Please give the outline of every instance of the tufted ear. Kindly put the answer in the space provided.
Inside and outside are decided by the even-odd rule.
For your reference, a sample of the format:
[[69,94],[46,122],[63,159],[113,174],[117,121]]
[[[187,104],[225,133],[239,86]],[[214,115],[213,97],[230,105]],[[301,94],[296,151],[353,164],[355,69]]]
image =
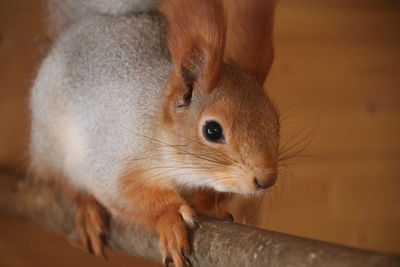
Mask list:
[[272,42],[273,20],[275,4],[275,0],[236,0],[231,4],[232,8],[229,18],[227,40],[227,47],[224,58],[228,64],[235,65],[251,74],[255,76],[258,82],[262,85],[267,76],[273,61],[273,46]]
[[223,5],[221,0],[166,0],[161,3],[159,10],[167,17],[169,30],[168,37],[168,44],[172,59],[173,65],[167,92],[171,97],[176,98],[178,102],[176,105],[185,105],[191,95],[191,91],[194,87],[203,88],[206,93],[210,93],[217,82],[222,62],[224,50],[226,31],[226,20],[224,12]]

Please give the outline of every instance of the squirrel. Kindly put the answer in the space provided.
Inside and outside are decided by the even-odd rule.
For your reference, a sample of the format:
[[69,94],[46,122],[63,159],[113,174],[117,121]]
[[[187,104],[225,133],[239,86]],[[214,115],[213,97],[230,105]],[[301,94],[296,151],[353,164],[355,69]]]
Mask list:
[[187,229],[197,227],[196,214],[207,214],[223,219],[231,218],[227,206],[234,196],[249,196],[262,194],[276,182],[280,125],[278,112],[265,91],[263,85],[273,61],[272,35],[274,0],[235,0],[232,19],[227,19],[222,0],[50,0],[49,5],[56,34],[51,48],[41,65],[29,96],[32,118],[30,152],[32,170],[39,178],[59,180],[76,201],[75,223],[84,247],[99,256],[103,255],[104,245],[101,235],[106,232],[105,209],[113,216],[142,225],[159,234],[162,259],[167,264],[172,261],[178,267],[186,265],[185,255],[190,253]]

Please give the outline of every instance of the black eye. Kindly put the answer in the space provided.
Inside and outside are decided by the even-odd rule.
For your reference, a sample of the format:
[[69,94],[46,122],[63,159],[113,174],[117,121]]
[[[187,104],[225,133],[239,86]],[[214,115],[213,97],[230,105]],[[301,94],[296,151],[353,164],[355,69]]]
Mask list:
[[221,126],[218,122],[214,121],[206,121],[205,125],[203,127],[203,135],[207,141],[214,142],[223,143],[224,141],[223,130]]

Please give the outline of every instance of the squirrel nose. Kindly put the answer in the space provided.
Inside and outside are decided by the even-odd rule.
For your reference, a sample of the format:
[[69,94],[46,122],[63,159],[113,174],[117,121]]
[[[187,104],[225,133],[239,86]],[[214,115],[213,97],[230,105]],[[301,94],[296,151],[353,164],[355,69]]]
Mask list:
[[262,176],[254,177],[254,182],[257,188],[260,189],[268,189],[266,188],[273,186],[276,181],[277,177],[277,173],[275,172],[271,172]]

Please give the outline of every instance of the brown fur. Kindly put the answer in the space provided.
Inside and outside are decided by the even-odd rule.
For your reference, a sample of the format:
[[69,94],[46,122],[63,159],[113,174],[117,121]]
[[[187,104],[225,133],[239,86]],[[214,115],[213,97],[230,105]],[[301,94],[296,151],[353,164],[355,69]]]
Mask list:
[[273,22],[274,9],[275,5],[275,0],[235,0],[233,4],[233,11],[230,17],[228,27],[227,42],[229,46],[226,50],[225,59],[227,63],[238,66],[249,73],[255,76],[260,84],[263,84],[270,69],[273,59],[273,46],[272,42]]
[[81,239],[82,244],[84,248],[98,256],[106,257],[104,253],[104,249],[103,236],[108,228],[107,221],[107,215],[104,208],[93,196],[82,193],[78,193],[76,196],[76,200],[77,206],[75,213],[75,223],[77,231]]
[[[148,177],[145,172],[133,171],[132,173],[120,179],[120,186],[123,198],[128,200],[131,204],[131,209],[120,212],[128,214],[130,220],[132,217],[137,218],[137,222],[151,229],[156,228],[158,217],[164,213],[168,209],[174,209],[178,211],[181,205],[185,204],[184,199],[173,189],[172,184],[166,182],[162,182],[158,179],[154,177]],[[155,183],[145,182],[151,180],[158,180]]]
[[217,192],[211,189],[203,189],[192,192],[187,196],[188,200],[187,200],[190,205],[198,212],[202,214],[213,216],[220,219],[230,219],[231,214],[229,212],[227,206],[228,202],[232,199],[232,194],[227,193]]
[[186,203],[184,199],[173,189],[169,183],[147,183],[143,182],[155,177],[147,177],[144,173],[134,172],[120,179],[121,195],[131,203],[130,209],[124,211],[120,210],[119,215],[129,220],[134,220],[139,223],[152,230],[156,230],[160,237],[160,248],[162,252],[163,260],[165,261],[171,256],[176,266],[184,266],[185,264],[181,256],[181,249],[186,253],[190,253],[190,247],[187,238],[186,225],[193,227],[192,221],[185,221],[185,217],[191,220],[195,213]]
[[[272,20],[273,2],[268,0],[237,0],[235,20],[231,20],[229,27],[229,39],[233,46],[226,52],[226,63],[223,62],[227,27],[222,0],[164,0],[159,9],[167,18],[169,25],[168,44],[173,63],[169,79],[166,83],[163,99],[154,99],[154,108],[158,110],[157,103],[163,100],[163,114],[148,119],[155,129],[148,133],[170,145],[169,149],[159,152],[174,160],[177,169],[189,166],[188,176],[181,174],[176,177],[160,172],[151,172],[149,167],[160,165],[158,160],[150,157],[142,167],[139,163],[132,163],[129,173],[117,180],[120,190],[110,200],[107,194],[101,199],[112,214],[143,225],[159,234],[163,259],[172,258],[176,267],[185,266],[184,254],[190,251],[186,227],[195,227],[195,210],[200,213],[211,214],[219,218],[225,218],[229,213],[227,206],[233,194],[249,194],[263,191],[254,182],[255,176],[259,178],[269,172],[276,171],[279,136],[279,122],[277,112],[262,87],[272,61]],[[106,220],[103,216],[103,207],[94,196],[80,191],[66,183],[67,179],[43,166],[41,172],[52,176],[64,186],[75,199],[77,204],[75,222],[84,246],[98,255],[103,255],[102,235],[106,227]],[[201,132],[206,120],[216,120],[223,126],[224,142],[214,143],[206,140]],[[154,145],[154,154],[159,149]]]
[[[210,93],[217,81],[223,57],[226,33],[226,21],[224,13],[223,4],[221,0],[187,0],[183,1],[179,0],[169,0],[163,2],[160,6],[160,10],[167,18],[169,25],[168,43],[173,63],[170,80],[166,93],[167,99],[167,103],[177,101],[184,96],[187,91],[187,84],[194,82],[202,82],[206,91]],[[169,109],[170,105],[165,104],[164,108]]]
[[[173,123],[168,126],[170,133],[168,139],[170,143],[184,145],[187,154],[180,155],[180,160],[191,161],[199,167],[206,166],[212,161],[216,164],[215,168],[203,170],[211,177],[227,177],[223,182],[239,191],[245,189],[238,184],[237,174],[233,175],[230,171],[232,161],[240,162],[249,168],[249,172],[242,172],[243,180],[250,186],[253,182],[253,177],[258,173],[252,173],[251,169],[256,168],[263,172],[276,170],[277,164],[279,137],[279,122],[277,112],[261,86],[251,77],[228,65],[223,65],[218,83],[211,93],[205,93],[201,90],[195,90],[196,99],[184,112],[171,112]],[[202,136],[202,124],[209,118],[217,119],[224,127],[224,134],[227,142],[223,145],[207,142]],[[194,158],[192,154],[202,154],[202,158]]]
[[[163,259],[172,258],[176,267],[185,266],[185,260],[180,251],[190,252],[186,229],[195,225],[195,212],[211,214],[224,219],[229,213],[227,206],[233,195],[224,192],[246,194],[260,191],[254,183],[254,177],[276,170],[279,138],[279,122],[277,112],[261,86],[268,72],[272,59],[271,31],[272,23],[264,16],[273,15],[271,2],[260,0],[240,0],[236,21],[230,26],[239,28],[231,32],[242,34],[231,37],[237,44],[234,50],[227,53],[228,65],[222,62],[224,52],[226,29],[226,21],[221,0],[167,0],[162,2],[160,9],[169,22],[169,30],[168,43],[173,63],[170,77],[167,82],[163,102],[163,119],[154,118],[154,132],[163,132],[162,138],[173,147],[180,146],[179,150],[170,150],[168,155],[176,162],[196,167],[198,177],[209,177],[211,182],[201,184],[202,189],[196,188],[194,180],[181,184],[170,177],[164,177],[162,173],[152,174],[146,167],[159,164],[156,160],[149,158],[143,172],[138,165],[126,175],[119,179],[121,204],[106,203],[112,214],[143,225],[159,234]],[[101,205],[91,196],[83,195],[78,192],[76,200],[78,205],[76,223],[84,244],[92,243],[95,254],[101,254],[102,244],[98,234],[103,225],[99,215]],[[217,120],[224,128],[225,143],[211,143],[202,136],[202,127],[206,120]],[[193,97],[189,103],[185,103],[185,97],[193,88]],[[193,205],[195,210],[188,205]]]
[[183,75],[183,68],[191,69],[200,62],[205,65],[201,74],[204,78],[206,91],[211,91],[217,80],[222,61],[225,43],[226,27],[226,21],[224,13],[223,4],[221,0],[215,0],[211,1],[207,0],[169,0],[163,2],[160,6],[160,10],[167,18],[169,25],[168,43],[174,65],[173,74],[179,77]]

